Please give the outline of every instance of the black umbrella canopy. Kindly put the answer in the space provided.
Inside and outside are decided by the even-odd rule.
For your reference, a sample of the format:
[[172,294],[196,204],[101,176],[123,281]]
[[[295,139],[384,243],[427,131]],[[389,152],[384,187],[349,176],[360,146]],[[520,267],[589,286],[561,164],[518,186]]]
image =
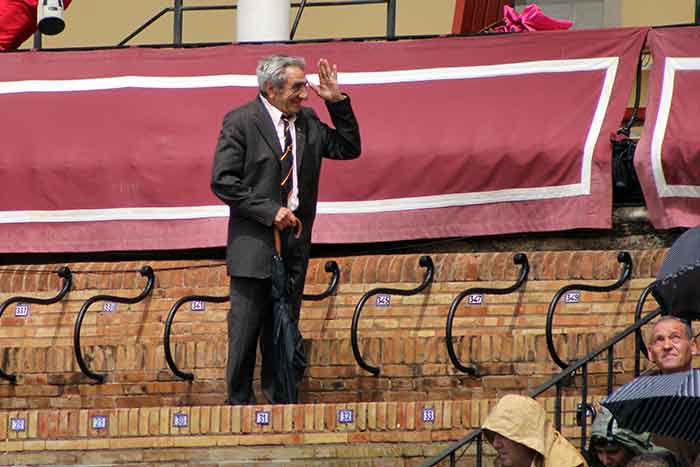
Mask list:
[[687,231],[676,240],[669,250],[657,275],[657,284],[652,290],[652,294],[666,314],[670,314],[688,320],[700,319],[700,227],[695,227]]
[[611,395],[602,401],[602,405],[611,411],[620,426],[637,433],[649,432],[693,442],[700,442],[700,369],[665,375],[639,377],[621,387]]

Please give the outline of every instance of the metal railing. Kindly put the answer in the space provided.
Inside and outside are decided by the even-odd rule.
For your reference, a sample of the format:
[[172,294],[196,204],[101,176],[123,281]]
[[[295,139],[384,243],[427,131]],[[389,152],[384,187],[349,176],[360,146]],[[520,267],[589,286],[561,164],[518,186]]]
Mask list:
[[[173,46],[178,47],[182,46],[183,20],[183,13],[190,11],[236,10],[238,5],[215,5],[183,6],[183,0],[174,0],[174,7],[166,7],[156,13],[118,43],[117,46],[125,46],[130,41],[167,13],[173,13]],[[306,7],[324,7],[379,4],[387,4],[386,39],[392,39],[396,37],[396,14],[397,0],[352,0],[324,1],[309,3],[305,0],[298,2],[291,3],[291,7],[298,8],[290,33],[290,41],[293,40]]]
[[336,261],[331,260],[326,262],[324,268],[326,272],[332,274],[326,290],[318,294],[303,294],[301,299],[308,301],[319,301],[325,299],[336,292],[339,281],[340,273],[340,269]]
[[172,325],[177,312],[183,304],[196,301],[216,303],[224,303],[230,301],[230,295],[220,296],[196,295],[188,295],[177,300],[170,309],[165,323],[164,334],[163,338],[164,342],[164,352],[166,361],[168,366],[175,376],[187,381],[194,381],[194,374],[181,371],[178,367],[172,355],[170,342],[171,340]]
[[506,288],[487,288],[479,287],[466,289],[457,295],[451,304],[446,323],[446,342],[448,354],[451,361],[456,368],[462,372],[474,376],[480,376],[480,373],[476,365],[472,364],[465,365],[461,363],[454,348],[453,337],[452,331],[454,318],[460,304],[465,297],[472,295],[485,295],[489,294],[498,295],[504,295],[512,293],[521,287],[526,280],[530,269],[526,254],[522,253],[517,253],[513,259],[514,264],[521,266],[519,277],[514,284]]
[[99,295],[88,298],[82,306],[77,316],[74,328],[74,350],[76,359],[83,374],[92,379],[100,383],[104,382],[106,376],[91,371],[84,359],[80,345],[82,324],[85,316],[90,306],[94,303],[100,301],[128,304],[132,304],[140,302],[148,296],[152,290],[155,279],[155,274],[153,269],[149,266],[145,266],[139,271],[142,276],[147,277],[147,282],[142,292],[137,296],[132,298],[128,298],[109,295]]
[[[66,266],[59,269],[56,273],[63,281],[63,284],[58,294],[50,298],[40,298],[20,296],[14,296],[4,301],[0,306],[0,318],[7,307],[12,304],[30,304],[49,305],[58,302],[64,298],[72,286],[72,274],[70,269]],[[15,374],[9,374],[0,368],[0,378],[8,381],[12,384],[16,384],[17,378]]]
[[614,283],[606,286],[597,286],[585,284],[568,284],[557,291],[549,304],[546,321],[546,336],[548,351],[553,361],[562,369],[567,368],[568,364],[561,359],[555,347],[553,336],[553,325],[554,315],[557,306],[562,296],[568,292],[573,291],[583,291],[600,293],[613,291],[621,287],[631,277],[632,261],[630,254],[623,251],[618,254],[617,260],[624,265],[620,278]]
[[[608,394],[612,393],[613,379],[614,346],[628,336],[639,333],[640,328],[662,313],[662,309],[656,309],[626,328],[620,333],[589,354],[571,364],[560,373],[530,392],[529,396],[535,398],[554,387],[555,389],[554,425],[557,430],[561,431],[561,411],[562,387],[568,384],[572,377],[580,371],[582,377],[580,407],[583,413],[579,419],[581,428],[581,451],[585,449],[587,437],[587,427],[586,418],[588,405],[588,364],[602,354],[607,353],[607,364]],[[476,466],[481,467],[481,455],[483,442],[482,429],[477,429],[464,438],[456,442],[422,464],[424,467],[440,465],[444,461],[449,461],[449,466],[455,466],[458,459],[458,451],[467,448],[472,442],[476,441]],[[646,297],[642,296],[640,302]]]
[[[215,303],[224,303],[230,301],[230,296],[189,295],[181,298],[174,303],[170,309],[166,319],[163,338],[165,359],[168,366],[175,376],[187,381],[193,381],[195,378],[194,374],[180,370],[176,363],[171,350],[171,337],[174,318],[178,311],[185,303],[197,301]],[[318,294],[303,294],[302,299],[308,301],[321,301],[336,292],[339,281],[340,270],[336,261],[331,260],[325,263],[325,271],[331,274],[328,286],[324,291]]]
[[432,283],[434,276],[434,264],[430,256],[421,256],[419,260],[419,265],[426,269],[425,275],[420,285],[413,289],[407,290],[391,288],[378,288],[372,289],[364,294],[357,304],[354,310],[351,327],[351,341],[354,358],[360,367],[376,376],[380,374],[380,368],[369,365],[363,358],[360,351],[358,341],[358,333],[359,321],[362,309],[365,304],[370,297],[381,294],[390,295],[410,296],[418,294],[426,288]]
[[[554,387],[555,391],[554,425],[557,430],[561,430],[561,408],[562,387],[570,384],[571,379],[579,370],[581,374],[581,401],[578,407],[583,412],[577,416],[577,422],[581,427],[581,450],[584,452],[587,438],[587,428],[586,417],[589,405],[587,401],[588,383],[588,364],[604,353],[606,354],[607,372],[607,394],[611,394],[614,386],[614,377],[613,370],[615,345],[631,334],[635,334],[635,377],[640,375],[640,367],[639,359],[641,353],[639,345],[643,345],[640,328],[661,314],[663,310],[659,308],[643,317],[641,315],[646,299],[656,285],[656,281],[645,288],[637,301],[634,324],[629,326],[601,346],[584,357],[570,364],[561,372],[529,393],[529,396],[534,398]],[[435,456],[426,461],[422,466],[434,466],[445,460],[449,460],[451,466],[456,465],[457,453],[460,449],[468,447],[472,442],[477,441],[477,461],[476,466],[481,467],[482,437],[482,429],[477,429],[466,437],[450,446]],[[623,257],[623,252],[618,257],[618,261],[631,265],[631,260]]]
[[[640,356],[642,355],[646,358],[648,358],[647,349],[644,343],[641,331],[638,329],[635,334],[635,360],[634,373],[635,377],[639,376],[641,371],[641,361]],[[635,311],[635,321],[639,321],[643,310],[646,299],[656,286],[658,281],[654,281],[643,290],[637,303]]]

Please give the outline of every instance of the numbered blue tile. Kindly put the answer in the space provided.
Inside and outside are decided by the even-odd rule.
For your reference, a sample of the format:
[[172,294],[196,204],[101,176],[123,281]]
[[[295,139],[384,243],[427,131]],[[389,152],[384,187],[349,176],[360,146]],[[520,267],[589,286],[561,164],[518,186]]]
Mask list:
[[391,296],[389,295],[377,295],[376,298],[375,305],[378,307],[389,307],[391,304]]
[[255,416],[256,424],[261,425],[269,425],[270,421],[270,412],[268,411],[259,411],[254,414],[256,415]]
[[471,305],[479,305],[483,304],[483,295],[479,294],[470,294],[468,297],[468,304]]
[[102,415],[92,416],[92,427],[93,429],[98,430],[105,429],[107,426],[107,417]]
[[567,292],[564,297],[565,304],[566,303],[579,303],[581,299],[581,295],[580,291],[570,291],[572,292]]
[[17,303],[15,307],[15,316],[18,317],[26,317],[29,315],[29,311],[30,307],[29,304],[19,303]]
[[24,418],[11,418],[10,421],[10,427],[11,431],[18,432],[22,432],[26,431],[26,419]]
[[354,422],[354,411],[350,409],[340,409],[337,415],[337,419],[338,423],[348,424]]
[[176,413],[173,417],[173,426],[177,428],[183,428],[188,426],[188,415],[184,413]]

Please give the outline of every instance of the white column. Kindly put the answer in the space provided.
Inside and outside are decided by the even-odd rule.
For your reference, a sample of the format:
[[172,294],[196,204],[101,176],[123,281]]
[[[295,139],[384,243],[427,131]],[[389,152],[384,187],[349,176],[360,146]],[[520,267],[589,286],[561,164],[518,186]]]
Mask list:
[[263,41],[278,41],[289,40],[290,28],[290,0],[237,0],[237,20],[236,29],[238,42]]

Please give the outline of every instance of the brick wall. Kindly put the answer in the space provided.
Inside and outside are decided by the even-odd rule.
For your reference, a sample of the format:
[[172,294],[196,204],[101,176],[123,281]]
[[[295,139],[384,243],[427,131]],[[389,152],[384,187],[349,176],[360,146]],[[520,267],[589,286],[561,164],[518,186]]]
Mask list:
[[[547,354],[544,331],[547,306],[557,289],[571,282],[606,284],[616,280],[621,270],[614,252],[603,251],[536,252],[528,256],[532,271],[522,289],[507,296],[486,296],[480,305],[461,304],[453,329],[456,349],[462,362],[475,362],[484,376],[477,378],[459,373],[448,360],[444,338],[447,312],[452,299],[465,288],[481,286],[502,287],[512,284],[519,272],[511,253],[435,254],[435,282],[423,293],[410,297],[392,296],[389,307],[377,307],[372,301],[364,307],[359,327],[360,347],[365,360],[382,368],[377,378],[356,366],[350,346],[350,325],[354,308],[363,293],[376,286],[412,289],[421,281],[425,270],[418,266],[419,255],[339,257],[341,275],[337,294],[319,302],[304,302],[300,326],[305,337],[310,365],[302,389],[302,402],[405,401],[494,397],[507,391],[524,390],[540,384],[558,370]],[[196,375],[194,383],[183,382],[172,375],[165,363],[162,334],[168,310],[178,298],[190,294],[227,295],[228,281],[223,264],[211,261],[153,262],[157,281],[151,296],[135,305],[117,304],[115,312],[102,312],[103,302],[96,303],[88,312],[81,331],[81,348],[91,370],[106,374],[106,384],[96,385],[80,373],[73,351],[73,327],[78,310],[87,298],[99,294],[134,297],[146,281],[136,272],[143,263],[82,263],[69,265],[74,272],[74,287],[62,302],[48,306],[30,305],[29,317],[15,317],[12,305],[0,320],[0,345],[3,369],[18,374],[18,385],[0,384],[0,408],[101,408],[217,404],[224,401],[223,377],[226,349],[225,317],[229,304],[206,303],[206,311],[191,311],[186,304],[176,315],[172,337],[173,354],[179,367]],[[633,279],[620,290],[608,293],[582,293],[580,304],[560,304],[554,322],[556,345],[563,359],[572,359],[585,354],[632,322],[636,300],[659,266],[664,249],[633,251]],[[14,295],[49,296],[57,291],[61,282],[53,272],[59,265],[27,265],[0,267],[0,300]],[[623,382],[632,368],[633,339],[626,339],[616,350],[615,372]],[[325,258],[311,261],[306,293],[317,293],[325,289],[329,277],[323,268]],[[604,371],[603,364],[593,366],[592,371]]]
[[[364,292],[376,287],[414,288],[423,279],[424,269],[418,266],[419,255],[378,255],[335,258],[342,270],[337,294],[321,301],[304,303],[300,326],[305,337],[309,366],[301,387],[301,406],[271,407],[274,418],[271,432],[239,431],[221,425],[223,414],[242,409],[223,407],[227,304],[206,303],[206,311],[192,311],[187,303],[176,315],[172,336],[173,354],[180,369],[196,374],[194,382],[179,381],[166,367],[163,349],[163,325],[171,305],[182,296],[192,294],[226,296],[229,282],[222,263],[204,260],[67,264],[74,273],[74,286],[63,301],[52,305],[30,305],[28,317],[16,317],[14,305],[7,308],[0,320],[0,363],[5,371],[18,374],[18,384],[0,383],[0,441],[0,449],[16,453],[13,462],[30,465],[34,455],[48,463],[73,463],[62,459],[73,459],[88,466],[96,451],[110,449],[117,465],[119,456],[143,456],[144,449],[166,462],[170,446],[191,462],[206,452],[229,456],[230,446],[268,444],[280,447],[279,456],[306,466],[318,452],[332,452],[325,465],[369,465],[367,459],[383,459],[382,448],[394,453],[373,465],[412,465],[478,426],[481,415],[474,417],[474,403],[484,414],[490,403],[506,392],[526,392],[560,371],[549,357],[545,342],[545,317],[550,300],[558,289],[572,282],[602,285],[616,281],[621,271],[616,251],[537,251],[528,254],[531,270],[526,284],[512,295],[486,296],[480,305],[461,304],[453,328],[455,347],[463,363],[474,362],[483,376],[475,377],[459,373],[449,361],[445,344],[445,322],[452,299],[464,289],[475,287],[508,287],[520,272],[509,252],[434,254],[435,280],[429,288],[417,296],[392,296],[389,307],[366,303],[359,326],[360,350],[367,361],[382,368],[379,376],[373,376],[356,365],[350,345],[350,324],[355,306]],[[581,292],[580,303],[560,303],[554,323],[556,348],[565,361],[583,356],[631,323],[639,294],[658,271],[666,249],[630,250],[634,266],[631,280],[618,290],[606,293]],[[73,352],[73,327],[78,311],[87,298],[100,294],[130,297],[138,295],[146,281],[136,271],[147,263],[157,272],[154,290],[144,301],[133,305],[119,304],[109,313],[99,301],[88,311],[81,333],[83,355],[92,370],[106,375],[105,384],[97,384],[80,373]],[[0,266],[0,302],[16,295],[50,297],[59,290],[61,281],[54,273],[62,264]],[[426,406],[426,401],[460,411],[447,425],[422,431],[415,428],[377,429],[387,417],[414,417]],[[194,436],[174,433],[165,420],[178,410],[209,419],[208,428]],[[615,385],[630,380],[633,367],[633,339],[629,338],[616,347],[614,365]],[[320,293],[328,282],[324,258],[311,260],[305,293]],[[589,397],[600,398],[606,392],[606,361],[589,364]],[[574,435],[573,409],[580,385],[579,377],[563,390],[568,399],[564,433]],[[333,415],[342,407],[351,407],[368,427],[364,430],[334,423]],[[90,431],[86,420],[97,412],[109,417],[111,427],[101,435]],[[26,433],[8,431],[9,419],[21,413],[31,422]],[[266,459],[266,450],[250,447],[251,459]],[[318,413],[326,426],[311,426],[309,413]],[[220,446],[215,450],[201,450],[200,446]],[[281,454],[291,444],[299,449]],[[264,400],[257,387],[258,401]]]

